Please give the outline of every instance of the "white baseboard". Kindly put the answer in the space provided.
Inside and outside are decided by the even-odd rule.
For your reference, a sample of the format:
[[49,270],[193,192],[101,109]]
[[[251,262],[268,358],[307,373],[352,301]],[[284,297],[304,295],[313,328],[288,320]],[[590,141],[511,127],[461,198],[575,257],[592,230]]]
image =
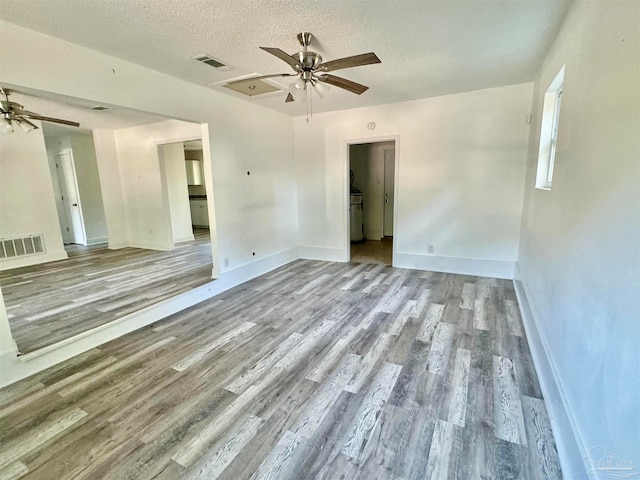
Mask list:
[[291,262],[299,259],[298,248],[294,247],[283,251],[238,267],[233,268],[221,271],[221,278],[215,281],[219,290],[216,294],[238,285],[246,281],[257,277]]
[[305,259],[338,262],[344,262],[348,261],[348,257],[347,253],[344,249],[312,246],[299,246],[299,258]]
[[210,298],[229,289],[297,259],[299,250],[295,247],[223,273],[221,277],[206,284],[121,318],[33,352],[17,357],[16,352],[0,355],[0,388],[27,377],[96,347],[139,329]]
[[120,249],[122,248],[126,248],[130,246],[128,241],[123,241],[115,242],[109,241],[108,244],[108,248],[114,250]]
[[49,262],[67,259],[68,257],[67,253],[64,251],[30,255],[8,259],[3,259],[0,263],[0,271],[34,265]]
[[108,237],[106,236],[99,236],[101,237],[96,237],[88,238],[87,241],[87,245],[89,246],[94,245],[103,244],[108,242]]
[[513,279],[515,262],[470,258],[412,254],[402,253],[394,253],[393,262],[393,267],[433,271],[505,279]]
[[180,243],[184,242],[193,241],[195,240],[195,238],[193,234],[189,234],[191,235],[185,235],[180,237],[174,238],[174,243]]
[[174,248],[172,244],[168,247],[165,243],[160,243],[141,241],[134,241],[129,244],[130,247],[136,248],[153,250],[160,251],[168,251]]
[[516,264],[514,286],[529,346],[549,417],[554,436],[564,478],[571,479],[588,478],[583,457],[587,450],[580,438],[572,412],[569,406],[560,381],[552,358],[549,353],[544,333],[541,331],[533,303],[525,285],[522,281]]

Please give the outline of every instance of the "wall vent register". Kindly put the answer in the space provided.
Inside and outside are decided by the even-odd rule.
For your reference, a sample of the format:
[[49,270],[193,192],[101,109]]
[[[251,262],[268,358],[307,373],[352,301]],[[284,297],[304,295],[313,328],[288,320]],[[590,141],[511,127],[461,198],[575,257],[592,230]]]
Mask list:
[[22,257],[44,253],[44,243],[42,234],[33,234],[20,237],[6,238],[0,238],[0,260],[11,259],[18,257]]

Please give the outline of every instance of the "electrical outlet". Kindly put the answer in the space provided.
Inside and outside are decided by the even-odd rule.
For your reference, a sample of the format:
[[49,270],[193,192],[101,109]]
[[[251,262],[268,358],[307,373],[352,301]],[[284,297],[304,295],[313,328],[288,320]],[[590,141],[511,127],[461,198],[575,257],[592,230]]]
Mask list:
[[434,245],[432,244],[428,244],[428,253],[434,253]]
[[224,267],[229,267],[229,258],[227,257],[223,259],[223,263]]

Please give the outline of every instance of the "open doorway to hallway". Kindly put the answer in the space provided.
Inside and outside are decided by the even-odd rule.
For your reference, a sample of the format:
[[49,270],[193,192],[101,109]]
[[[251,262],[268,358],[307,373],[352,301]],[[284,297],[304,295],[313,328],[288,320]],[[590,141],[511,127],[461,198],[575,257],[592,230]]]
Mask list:
[[75,245],[89,246],[107,243],[108,237],[104,206],[93,137],[90,130],[57,126],[43,125],[43,133],[58,215],[58,221],[65,249]]
[[392,266],[394,208],[395,156],[395,141],[385,141],[349,145],[350,191],[349,214],[350,230],[350,257],[352,262],[382,263]]

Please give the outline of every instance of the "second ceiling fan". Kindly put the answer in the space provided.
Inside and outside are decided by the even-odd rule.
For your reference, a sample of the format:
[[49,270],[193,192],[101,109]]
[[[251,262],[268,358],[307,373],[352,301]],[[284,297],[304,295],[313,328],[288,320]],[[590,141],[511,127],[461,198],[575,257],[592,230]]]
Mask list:
[[381,63],[380,59],[372,52],[324,62],[321,55],[308,49],[313,35],[308,32],[303,32],[296,35],[303,48],[303,50],[290,55],[278,48],[268,47],[260,47],[260,48],[284,61],[293,69],[295,73],[284,73],[265,75],[252,78],[252,80],[279,77],[297,76],[299,78],[289,86],[289,92],[285,102],[290,102],[302,98],[306,94],[309,99],[311,89],[315,90],[321,98],[327,89],[324,84],[332,85],[360,95],[366,91],[368,87],[344,78],[327,73],[337,70],[372,64]]

